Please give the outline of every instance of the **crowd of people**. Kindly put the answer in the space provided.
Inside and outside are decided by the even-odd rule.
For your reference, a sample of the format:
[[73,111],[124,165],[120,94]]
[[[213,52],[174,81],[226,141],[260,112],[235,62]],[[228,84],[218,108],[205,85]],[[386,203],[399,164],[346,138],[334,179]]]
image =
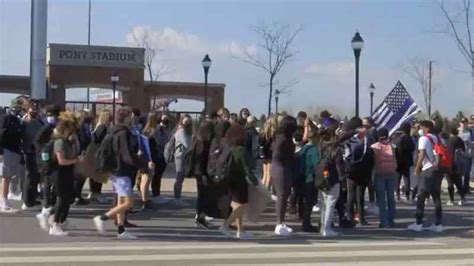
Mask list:
[[[286,224],[289,214],[296,215],[301,222],[301,231],[320,234],[323,238],[340,235],[334,227],[349,228],[366,225],[366,209],[378,207],[379,229],[396,227],[396,204],[402,200],[416,205],[415,222],[407,228],[416,232],[423,229],[425,203],[431,196],[435,209],[434,224],[427,229],[436,232],[442,232],[441,185],[443,178],[447,179],[449,200],[446,205],[455,205],[455,186],[459,195],[459,205],[466,205],[466,194],[471,193],[469,185],[474,149],[474,117],[461,119],[460,123],[442,127],[433,121],[407,121],[392,135],[387,128],[376,129],[372,119],[354,117],[347,121],[339,121],[325,110],[314,121],[303,111],[296,116],[276,115],[269,117],[261,126],[248,108],[243,108],[238,115],[224,108],[197,121],[186,115],[179,116],[175,127],[169,114],[152,111],[143,117],[139,109],[122,107],[114,114],[105,109],[97,118],[85,111],[76,112],[62,111],[56,105],[42,106],[31,100],[25,109],[24,104],[16,100],[2,120],[1,145],[3,157],[2,190],[0,194],[0,213],[18,212],[8,202],[12,200],[23,201],[22,210],[42,210],[36,216],[41,229],[54,236],[67,236],[68,213],[71,205],[85,205],[92,201],[108,204],[102,192],[103,183],[110,179],[115,195],[110,211],[91,218],[99,233],[105,234],[105,223],[110,220],[116,221],[118,239],[136,239],[126,228],[137,227],[126,218],[134,210],[134,187],[138,190],[142,210],[154,210],[157,205],[168,201],[162,196],[161,180],[168,165],[172,163],[176,171],[173,195],[173,204],[184,207],[187,203],[181,199],[184,178],[195,178],[197,192],[195,225],[209,230],[209,221],[216,217],[225,220],[218,230],[225,236],[246,239],[252,237],[244,228],[244,215],[256,202],[249,202],[249,189],[253,188],[266,193],[275,201],[275,235],[290,236],[295,230]],[[88,178],[90,194],[83,198],[83,187]],[[319,222],[311,214],[319,211]],[[413,173],[416,177],[416,185],[410,182]]]

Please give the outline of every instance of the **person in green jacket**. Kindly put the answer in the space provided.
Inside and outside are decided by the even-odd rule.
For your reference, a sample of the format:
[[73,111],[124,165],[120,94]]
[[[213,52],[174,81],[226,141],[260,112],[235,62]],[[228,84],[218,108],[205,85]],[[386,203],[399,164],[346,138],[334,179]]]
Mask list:
[[255,172],[255,166],[253,162],[251,154],[244,148],[245,134],[245,128],[237,124],[229,129],[225,138],[227,145],[229,145],[232,151],[232,162],[230,163],[228,184],[231,201],[232,212],[228,218],[221,227],[219,231],[227,237],[231,237],[231,233],[229,228],[232,223],[236,221],[237,230],[236,239],[248,239],[252,235],[244,231],[243,224],[243,218],[242,216],[245,211],[246,206],[248,202],[248,185],[259,186],[260,183],[256,177]]
[[302,231],[307,232],[317,232],[320,230],[311,224],[311,217],[312,209],[315,203],[315,200],[317,196],[317,191],[315,185],[315,167],[319,162],[320,158],[320,154],[319,149],[316,144],[317,142],[317,133],[312,130],[307,133],[308,141],[303,147],[301,151],[302,155],[302,160],[305,160],[302,164],[304,174],[303,193],[303,204],[302,227]]

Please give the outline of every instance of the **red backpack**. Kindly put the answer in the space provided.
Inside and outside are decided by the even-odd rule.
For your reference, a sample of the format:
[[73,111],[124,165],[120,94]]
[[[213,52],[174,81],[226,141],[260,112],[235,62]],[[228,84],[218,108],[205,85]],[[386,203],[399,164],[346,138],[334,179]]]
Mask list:
[[446,146],[442,143],[440,138],[437,135],[437,143],[434,143],[434,142],[431,136],[427,136],[433,146],[434,150],[434,151],[439,158],[438,166],[439,168],[443,168],[452,169],[453,165],[453,157]]

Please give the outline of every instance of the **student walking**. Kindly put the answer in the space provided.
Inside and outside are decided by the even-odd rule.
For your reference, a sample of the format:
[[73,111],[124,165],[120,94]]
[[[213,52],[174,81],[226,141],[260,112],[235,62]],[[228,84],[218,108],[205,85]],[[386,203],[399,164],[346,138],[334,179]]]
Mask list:
[[181,120],[178,125],[178,127],[174,135],[175,141],[175,151],[174,155],[176,171],[176,180],[174,186],[174,192],[175,204],[180,205],[184,205],[184,203],[181,199],[182,187],[185,177],[184,172],[184,163],[183,159],[184,155],[189,148],[191,144],[192,136],[192,130],[193,126],[191,116],[185,115]]
[[161,116],[159,125],[157,129],[155,138],[157,146],[156,163],[155,172],[151,184],[152,197],[153,197],[152,201],[157,204],[163,204],[169,201],[161,196],[161,187],[162,177],[167,167],[167,163],[165,159],[164,152],[166,144],[171,139],[172,133],[170,127],[170,120],[168,115],[164,114]]
[[396,209],[394,192],[395,194],[396,174],[397,165],[394,146],[390,141],[388,136],[389,132],[386,128],[381,128],[377,134],[378,142],[377,142],[371,146],[374,154],[374,176],[375,174],[374,183],[376,192],[377,202],[379,210],[379,228],[395,227],[395,215]]

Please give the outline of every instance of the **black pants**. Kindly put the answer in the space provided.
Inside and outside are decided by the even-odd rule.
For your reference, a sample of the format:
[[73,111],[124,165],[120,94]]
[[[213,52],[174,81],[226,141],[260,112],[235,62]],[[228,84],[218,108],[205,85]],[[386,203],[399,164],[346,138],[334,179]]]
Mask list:
[[292,181],[290,177],[286,177],[282,175],[272,176],[272,180],[275,187],[277,198],[275,209],[277,218],[277,224],[280,224],[284,223],[287,207],[288,198],[291,192]]
[[204,185],[202,181],[202,177],[198,176],[196,176],[197,194],[196,209],[196,213],[198,216],[199,217],[203,214],[204,206],[203,208],[204,200]]
[[89,182],[90,192],[94,194],[101,194],[102,188],[102,183],[97,182],[91,178],[89,178]]
[[60,166],[57,175],[55,184],[57,195],[55,206],[53,211],[54,213],[54,221],[57,223],[63,223],[67,218],[69,211],[70,206],[74,200],[74,180],[73,176],[74,172],[74,165],[68,166]]
[[345,215],[347,199],[347,187],[348,186],[344,185],[344,182],[347,184],[348,183],[344,181],[340,183],[340,195],[336,203],[336,204],[335,208],[338,214],[339,221],[339,225],[343,219],[344,219]]
[[347,202],[346,211],[347,217],[350,221],[354,221],[354,207],[355,205],[358,213],[360,221],[365,220],[365,209],[364,211],[365,204],[365,200],[364,198],[367,185],[360,184],[356,184],[353,180],[347,179]]
[[369,202],[374,203],[375,203],[376,199],[375,198],[375,193],[374,182],[372,178],[373,177],[371,177],[369,182],[367,186],[368,190],[369,200]]
[[161,185],[162,177],[166,169],[167,165],[165,161],[162,161],[157,164],[155,173],[152,179],[151,183],[152,197],[157,197],[161,195]]
[[302,214],[302,227],[309,227],[311,224],[311,217],[312,209],[315,203],[315,199],[314,195],[316,194],[316,190],[314,182],[310,182],[312,183],[306,183],[302,184],[303,192],[302,199],[303,203],[302,208],[303,209]]
[[441,187],[442,175],[440,170],[434,168],[430,168],[422,172],[422,173],[418,178],[418,194],[416,208],[416,224],[422,224],[424,216],[425,201],[430,195],[433,199],[435,210],[435,218],[434,222],[436,226],[442,223],[442,215],[441,192]]
[[74,182],[74,197],[77,198],[82,198],[82,191],[87,178],[83,177],[75,177]]
[[440,174],[446,176],[447,181],[448,185],[448,193],[449,199],[450,201],[454,201],[454,187],[455,185],[461,198],[462,199],[464,199],[464,191],[462,181],[462,177],[458,175],[451,170],[447,169],[442,169]]
[[396,188],[397,197],[400,198],[400,188],[401,180],[403,179],[405,187],[405,194],[407,201],[410,197],[410,191],[411,187],[410,180],[410,168],[406,168],[404,169],[403,169],[398,172],[399,174],[397,189]]
[[23,186],[22,193],[23,191],[23,201],[26,205],[30,207],[34,205],[36,200],[38,196],[38,185],[40,181],[40,175],[38,170],[37,161],[37,156],[35,152],[31,153],[25,153],[25,159],[26,173],[24,177]]
[[299,180],[298,181],[294,181],[293,184],[290,196],[289,197],[289,204],[291,209],[295,210],[298,215],[298,217],[302,218],[303,216],[303,212],[304,208],[303,206],[305,191],[304,183]]
[[43,206],[46,208],[52,207],[55,205],[57,196],[56,189],[54,185],[53,177],[50,175],[44,175],[42,181],[43,179],[43,191],[42,189],[43,195]]

